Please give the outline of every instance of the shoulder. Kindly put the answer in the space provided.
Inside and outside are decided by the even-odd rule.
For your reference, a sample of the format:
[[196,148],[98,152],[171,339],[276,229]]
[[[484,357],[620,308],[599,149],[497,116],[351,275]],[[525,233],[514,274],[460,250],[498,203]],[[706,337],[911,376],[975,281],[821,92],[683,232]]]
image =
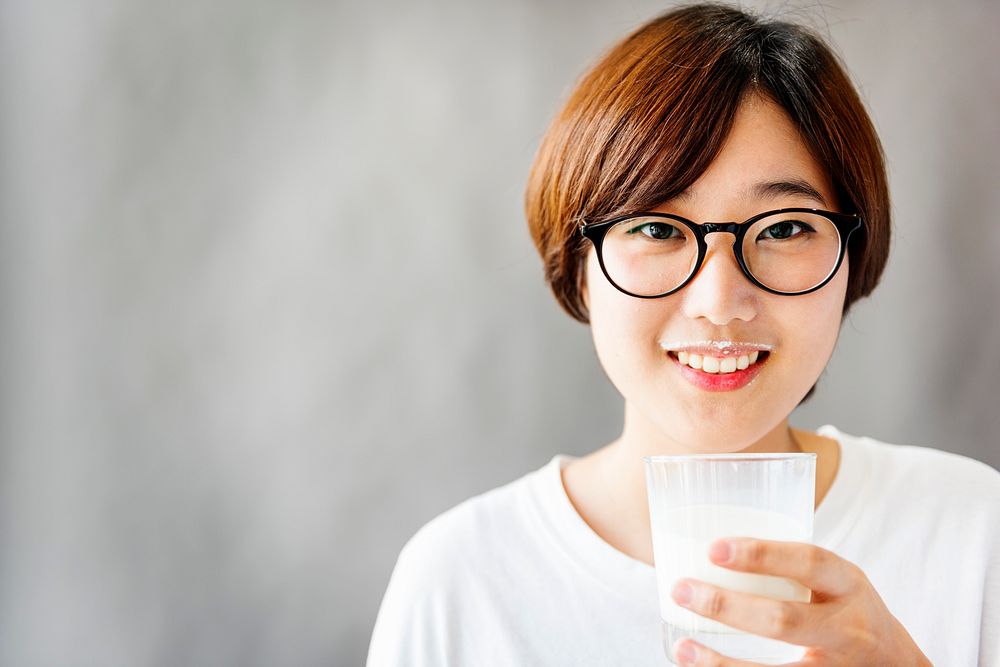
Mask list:
[[889,443],[869,437],[860,437],[843,433],[832,427],[824,427],[824,433],[836,438],[842,446],[863,457],[869,463],[873,484],[881,489],[921,498],[927,503],[947,504],[957,509],[984,511],[1000,517],[1000,472],[986,463],[967,456],[930,447]]
[[858,439],[875,455],[877,460],[894,464],[903,472],[913,475],[922,480],[932,479],[943,486],[953,487],[960,486],[974,493],[996,494],[1000,492],[1000,472],[983,462],[967,456],[926,446],[892,444],[869,438]]
[[398,557],[379,611],[370,646],[368,665],[431,665],[455,662],[464,645],[453,631],[457,619],[461,619],[463,633],[468,634],[475,628],[490,626],[494,615],[490,610],[511,586],[510,562],[516,559],[522,545],[530,539],[529,514],[543,468],[505,485],[475,496],[440,514],[420,528],[406,543]]
[[406,543],[399,556],[393,577],[406,577],[422,588],[446,586],[474,570],[481,573],[485,567],[510,553],[512,546],[527,538],[529,526],[534,519],[539,486],[549,465],[525,475],[511,482],[468,499],[435,517],[420,528]]

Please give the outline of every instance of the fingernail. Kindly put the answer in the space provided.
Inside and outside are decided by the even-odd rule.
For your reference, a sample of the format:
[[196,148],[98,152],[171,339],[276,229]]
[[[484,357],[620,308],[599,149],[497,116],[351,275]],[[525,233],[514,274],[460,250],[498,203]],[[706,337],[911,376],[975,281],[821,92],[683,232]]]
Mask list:
[[693,589],[688,583],[681,583],[676,585],[672,594],[675,601],[679,604],[683,604],[685,605],[691,602],[693,595]]
[[693,645],[689,641],[681,644],[676,653],[677,659],[683,664],[693,664],[696,659],[696,651]]
[[731,548],[728,541],[723,540],[716,542],[711,545],[709,554],[711,559],[717,562],[724,563],[729,562],[731,555]]

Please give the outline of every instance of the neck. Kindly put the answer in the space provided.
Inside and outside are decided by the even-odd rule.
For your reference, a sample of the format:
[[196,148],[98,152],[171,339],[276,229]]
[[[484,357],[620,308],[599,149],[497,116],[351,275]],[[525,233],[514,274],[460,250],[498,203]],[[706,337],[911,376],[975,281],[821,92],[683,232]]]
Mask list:
[[816,498],[817,507],[831,484],[839,464],[839,450],[835,442],[824,443],[827,439],[802,431],[795,433],[790,429],[786,419],[758,437],[749,439],[725,425],[735,423],[733,419],[717,418],[711,420],[720,427],[690,437],[685,443],[665,435],[663,431],[626,408],[625,428],[617,440],[568,466],[563,472],[563,482],[570,500],[580,515],[600,537],[617,549],[648,564],[653,564],[643,456],[655,455],[743,452],[809,452],[818,454]]
[[[642,457],[657,455],[746,452],[751,453],[780,452],[802,452],[802,447],[796,439],[785,418],[768,431],[757,437],[741,435],[738,430],[721,426],[706,433],[693,434],[685,440],[665,433],[640,415],[626,404],[625,423],[621,436],[607,448],[612,450],[612,459],[629,468],[638,468],[641,474]],[[719,424],[733,423],[728,420],[720,419]]]

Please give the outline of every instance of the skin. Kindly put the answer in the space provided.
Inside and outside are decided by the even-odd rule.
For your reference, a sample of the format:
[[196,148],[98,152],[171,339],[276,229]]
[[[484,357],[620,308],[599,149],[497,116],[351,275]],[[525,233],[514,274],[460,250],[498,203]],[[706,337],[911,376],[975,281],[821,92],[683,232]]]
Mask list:
[[[708,251],[699,273],[683,290],[661,299],[637,299],[619,292],[603,276],[593,247],[587,261],[587,302],[595,348],[606,374],[625,399],[624,429],[618,439],[563,469],[565,491],[581,516],[602,539],[633,558],[653,564],[643,455],[736,452],[812,452],[817,454],[817,507],[830,489],[839,463],[839,445],[832,439],[788,427],[788,416],[819,377],[832,355],[839,333],[849,270],[847,257],[833,279],[819,291],[794,297],[769,294],[748,282],[732,253],[732,235],[714,234],[707,236]],[[744,630],[810,647],[802,665],[930,664],[857,566],[826,550],[807,544],[743,539],[733,542],[734,561],[723,567],[795,578],[815,592],[810,603],[789,603],[726,590],[695,580],[679,581],[674,596],[686,584],[691,586],[691,611]],[[784,207],[809,207],[838,210],[830,177],[815,160],[789,117],[769,99],[753,96],[744,101],[721,152],[701,177],[681,196],[654,208],[698,221],[742,221],[759,212]],[[771,356],[756,378],[744,388],[728,392],[707,392],[688,383],[658,344],[662,341],[732,340],[773,344]],[[690,640],[682,640],[673,648],[684,665],[756,665],[723,657]],[[755,184],[804,179],[820,194],[821,200],[801,194],[752,195]],[[686,645],[695,649],[695,660],[684,662],[678,652]]]

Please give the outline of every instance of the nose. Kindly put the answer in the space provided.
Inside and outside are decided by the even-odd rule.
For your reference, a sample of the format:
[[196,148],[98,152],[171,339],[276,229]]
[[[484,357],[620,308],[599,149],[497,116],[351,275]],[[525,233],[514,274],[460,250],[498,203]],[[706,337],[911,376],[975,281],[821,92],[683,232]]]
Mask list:
[[739,265],[733,251],[734,235],[727,233],[714,233],[706,236],[707,252],[699,271],[688,285],[679,293],[683,299],[683,312],[692,319],[704,318],[717,326],[725,326],[736,320],[750,321],[755,317],[759,290],[748,280]]

